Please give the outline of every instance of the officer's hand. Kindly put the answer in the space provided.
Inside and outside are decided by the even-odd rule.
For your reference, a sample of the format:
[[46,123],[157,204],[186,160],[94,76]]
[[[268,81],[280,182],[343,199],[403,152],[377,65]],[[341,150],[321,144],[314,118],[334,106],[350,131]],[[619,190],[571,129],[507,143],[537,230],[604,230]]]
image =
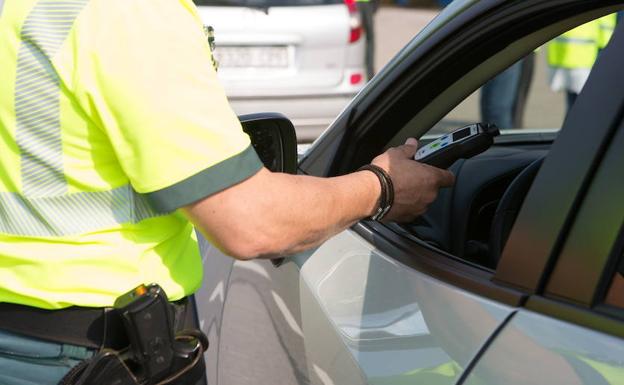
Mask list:
[[449,187],[454,184],[455,178],[451,172],[420,163],[413,159],[419,143],[413,138],[409,138],[404,145],[390,149],[373,159],[372,164],[380,167],[387,171],[393,181],[395,196],[391,211],[385,216],[384,221],[408,222],[425,212],[429,204],[436,199],[439,189],[443,187]]

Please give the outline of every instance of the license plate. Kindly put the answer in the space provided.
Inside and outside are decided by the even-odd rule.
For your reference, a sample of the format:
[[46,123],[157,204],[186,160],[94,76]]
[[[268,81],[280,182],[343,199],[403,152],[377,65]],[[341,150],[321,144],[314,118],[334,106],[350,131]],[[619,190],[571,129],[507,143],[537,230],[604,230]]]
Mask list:
[[217,46],[214,53],[220,68],[287,68],[290,64],[290,57],[288,47],[284,46],[270,46],[254,47],[232,46]]

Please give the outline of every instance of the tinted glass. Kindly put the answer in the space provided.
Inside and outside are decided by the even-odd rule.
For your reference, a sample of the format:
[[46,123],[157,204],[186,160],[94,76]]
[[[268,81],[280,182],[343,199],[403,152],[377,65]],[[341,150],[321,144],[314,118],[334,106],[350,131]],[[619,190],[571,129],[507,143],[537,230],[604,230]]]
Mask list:
[[303,6],[320,5],[339,4],[343,3],[343,0],[194,0],[195,4],[199,6],[239,6],[257,8],[262,8],[280,6]]

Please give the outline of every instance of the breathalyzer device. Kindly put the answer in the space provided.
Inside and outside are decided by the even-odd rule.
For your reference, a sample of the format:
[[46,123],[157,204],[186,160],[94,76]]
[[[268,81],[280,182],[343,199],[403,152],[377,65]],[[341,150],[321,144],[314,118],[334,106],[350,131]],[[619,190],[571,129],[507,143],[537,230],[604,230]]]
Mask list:
[[493,143],[494,137],[500,134],[498,128],[493,124],[477,123],[461,128],[449,133],[422,147],[416,153],[414,159],[422,163],[445,169],[451,166],[457,159],[466,159],[474,156],[488,149]]

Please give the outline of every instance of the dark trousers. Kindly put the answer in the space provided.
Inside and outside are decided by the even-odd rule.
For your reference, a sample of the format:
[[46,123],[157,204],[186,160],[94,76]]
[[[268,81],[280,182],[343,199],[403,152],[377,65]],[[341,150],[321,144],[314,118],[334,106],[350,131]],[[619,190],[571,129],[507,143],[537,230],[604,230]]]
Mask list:
[[82,361],[89,358],[94,354],[93,350],[73,345],[49,342],[3,331],[0,331],[0,384],[5,385],[56,385],[70,369]]
[[[97,353],[97,349],[92,349],[72,344],[52,342],[0,329],[0,385],[57,385],[62,378],[75,366]],[[198,322],[193,297],[190,297],[187,307],[175,307],[175,327],[177,331],[192,328],[198,328]],[[194,385],[204,385],[208,382],[203,378]],[[103,335],[98,330],[97,335]]]
[[375,3],[371,1],[372,2],[357,2],[357,4],[365,33],[366,44],[365,55],[365,65],[368,79],[372,78],[375,74],[374,63],[374,53],[375,49],[374,34],[374,21]]
[[484,122],[496,124],[500,129],[521,128],[523,125],[523,117],[527,99],[533,74],[534,62],[534,54],[532,53],[526,57],[517,62],[483,85],[481,92],[480,104],[481,108],[481,115]]
[[566,110],[569,111],[572,107],[576,100],[579,94],[578,94],[574,92],[568,91],[566,93]]

